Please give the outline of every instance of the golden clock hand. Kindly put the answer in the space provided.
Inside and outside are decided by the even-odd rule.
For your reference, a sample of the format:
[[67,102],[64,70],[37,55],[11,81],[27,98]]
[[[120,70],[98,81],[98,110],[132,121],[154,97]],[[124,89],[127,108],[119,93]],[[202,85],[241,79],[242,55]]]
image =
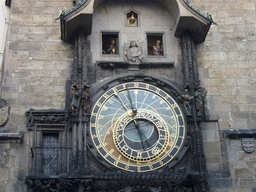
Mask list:
[[137,112],[137,110],[138,109],[134,108],[131,98],[130,93],[125,84],[124,86],[126,91],[128,95],[128,99],[131,106],[132,110],[134,114],[135,116]]
[[119,95],[115,89],[113,89],[114,93],[115,96],[118,97],[118,98],[120,101],[123,107],[126,109],[127,113],[128,116],[133,117],[134,115],[133,111],[128,109]]
[[139,125],[135,119],[133,119],[133,121],[135,124],[135,126],[139,133],[142,145],[144,150],[145,150],[142,138],[142,133],[145,138],[145,141],[147,144],[149,148],[150,146],[147,141],[147,139],[145,135],[141,129],[140,129]]
[[140,129],[136,121],[137,120],[133,120],[133,121],[135,124],[135,126],[139,134],[139,135],[141,142],[142,146],[145,152],[145,149],[142,138],[142,134]]

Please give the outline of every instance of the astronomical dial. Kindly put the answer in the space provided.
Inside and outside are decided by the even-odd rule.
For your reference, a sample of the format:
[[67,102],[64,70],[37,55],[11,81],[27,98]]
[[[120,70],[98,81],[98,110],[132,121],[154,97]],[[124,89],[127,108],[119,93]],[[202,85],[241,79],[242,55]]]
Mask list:
[[94,145],[100,155],[111,164],[121,169],[133,172],[146,172],[158,169],[163,166],[172,161],[174,157],[178,154],[184,142],[186,132],[184,118],[181,109],[173,98],[163,90],[153,85],[140,82],[130,82],[115,86],[103,94],[96,102],[92,111],[90,126],[91,137]]

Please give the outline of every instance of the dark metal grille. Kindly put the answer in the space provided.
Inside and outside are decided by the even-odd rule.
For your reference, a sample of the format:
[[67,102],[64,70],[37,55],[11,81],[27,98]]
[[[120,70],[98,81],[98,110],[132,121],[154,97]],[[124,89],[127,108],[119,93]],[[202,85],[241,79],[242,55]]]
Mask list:
[[42,165],[43,173],[46,175],[55,175],[58,173],[59,155],[59,135],[57,134],[47,134],[43,135],[43,139],[42,146],[43,144],[42,158]]

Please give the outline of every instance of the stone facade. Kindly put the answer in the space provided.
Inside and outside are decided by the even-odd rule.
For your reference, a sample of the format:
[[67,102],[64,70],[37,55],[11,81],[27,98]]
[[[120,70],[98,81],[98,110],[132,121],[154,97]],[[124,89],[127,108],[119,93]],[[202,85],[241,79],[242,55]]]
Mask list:
[[[255,94],[256,70],[255,66],[256,58],[256,15],[255,11],[256,3],[252,0],[222,0],[217,1],[207,0],[189,0],[196,8],[204,12],[208,11],[213,17],[216,24],[212,25],[204,42],[196,46],[199,66],[199,75],[203,90],[206,94],[206,113],[208,122],[202,124],[202,128],[205,154],[209,176],[210,191],[229,192],[252,192],[256,190],[256,169],[255,152],[247,153],[242,149],[240,137],[230,138],[226,136],[225,130],[234,129],[256,129],[256,99]],[[54,19],[63,8],[71,9],[72,1],[58,0],[54,1],[44,0],[31,1],[27,0],[12,0],[8,30],[5,45],[6,49],[2,71],[4,79],[1,83],[1,96],[11,108],[10,120],[5,126],[0,128],[1,133],[12,132],[16,133],[25,132],[24,138],[16,140],[0,139],[0,191],[26,191],[25,178],[28,174],[31,161],[32,133],[27,132],[25,112],[31,108],[38,109],[57,109],[62,110],[66,108],[67,92],[66,85],[71,73],[74,54],[74,45],[65,42],[60,39],[60,23]],[[108,1],[94,9],[92,34],[86,37],[91,44],[90,81],[94,83],[99,83],[111,77],[127,72],[121,69],[105,70],[96,65],[96,61],[124,61],[124,43],[134,39],[144,43],[143,52],[147,53],[146,40],[146,33],[163,33],[165,54],[160,61],[174,63],[173,67],[163,68],[156,70],[152,68],[142,69],[145,74],[159,76],[181,83],[182,79],[181,72],[182,56],[179,38],[174,37],[175,22],[167,11],[156,1],[141,1],[132,3],[124,1]],[[101,38],[101,32],[119,32],[120,50],[120,56],[102,55]],[[139,28],[125,27],[125,15],[131,7],[139,13]],[[144,62],[159,62],[154,57],[146,56]]]
[[[241,146],[241,138],[232,139],[228,139],[222,131],[228,129],[255,129],[256,125],[255,118],[255,58],[255,7],[256,5],[254,1],[203,1],[192,0],[191,2],[198,10],[206,10],[214,16],[214,20],[219,24],[212,25],[205,42],[197,46],[199,61],[200,78],[204,88],[208,91],[207,96],[207,102],[210,119],[217,119],[219,123],[209,123],[205,126],[204,135],[205,150],[207,159],[208,171],[216,174],[216,178],[210,179],[211,186],[213,191],[255,191],[255,165],[254,158],[255,152],[249,154],[244,151]],[[225,188],[234,188],[232,189],[223,189]]]

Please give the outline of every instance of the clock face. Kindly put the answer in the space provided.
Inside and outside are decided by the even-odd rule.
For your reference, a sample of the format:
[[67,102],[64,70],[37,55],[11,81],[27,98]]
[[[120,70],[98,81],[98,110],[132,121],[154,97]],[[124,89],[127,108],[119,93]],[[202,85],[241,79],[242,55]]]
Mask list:
[[102,95],[96,102],[92,111],[90,126],[91,137],[94,145],[100,155],[111,164],[121,169],[133,172],[146,172],[158,169],[173,160],[180,150],[184,142],[186,132],[184,118],[181,109],[173,98],[164,91],[153,85],[141,82],[130,82],[115,86]]

